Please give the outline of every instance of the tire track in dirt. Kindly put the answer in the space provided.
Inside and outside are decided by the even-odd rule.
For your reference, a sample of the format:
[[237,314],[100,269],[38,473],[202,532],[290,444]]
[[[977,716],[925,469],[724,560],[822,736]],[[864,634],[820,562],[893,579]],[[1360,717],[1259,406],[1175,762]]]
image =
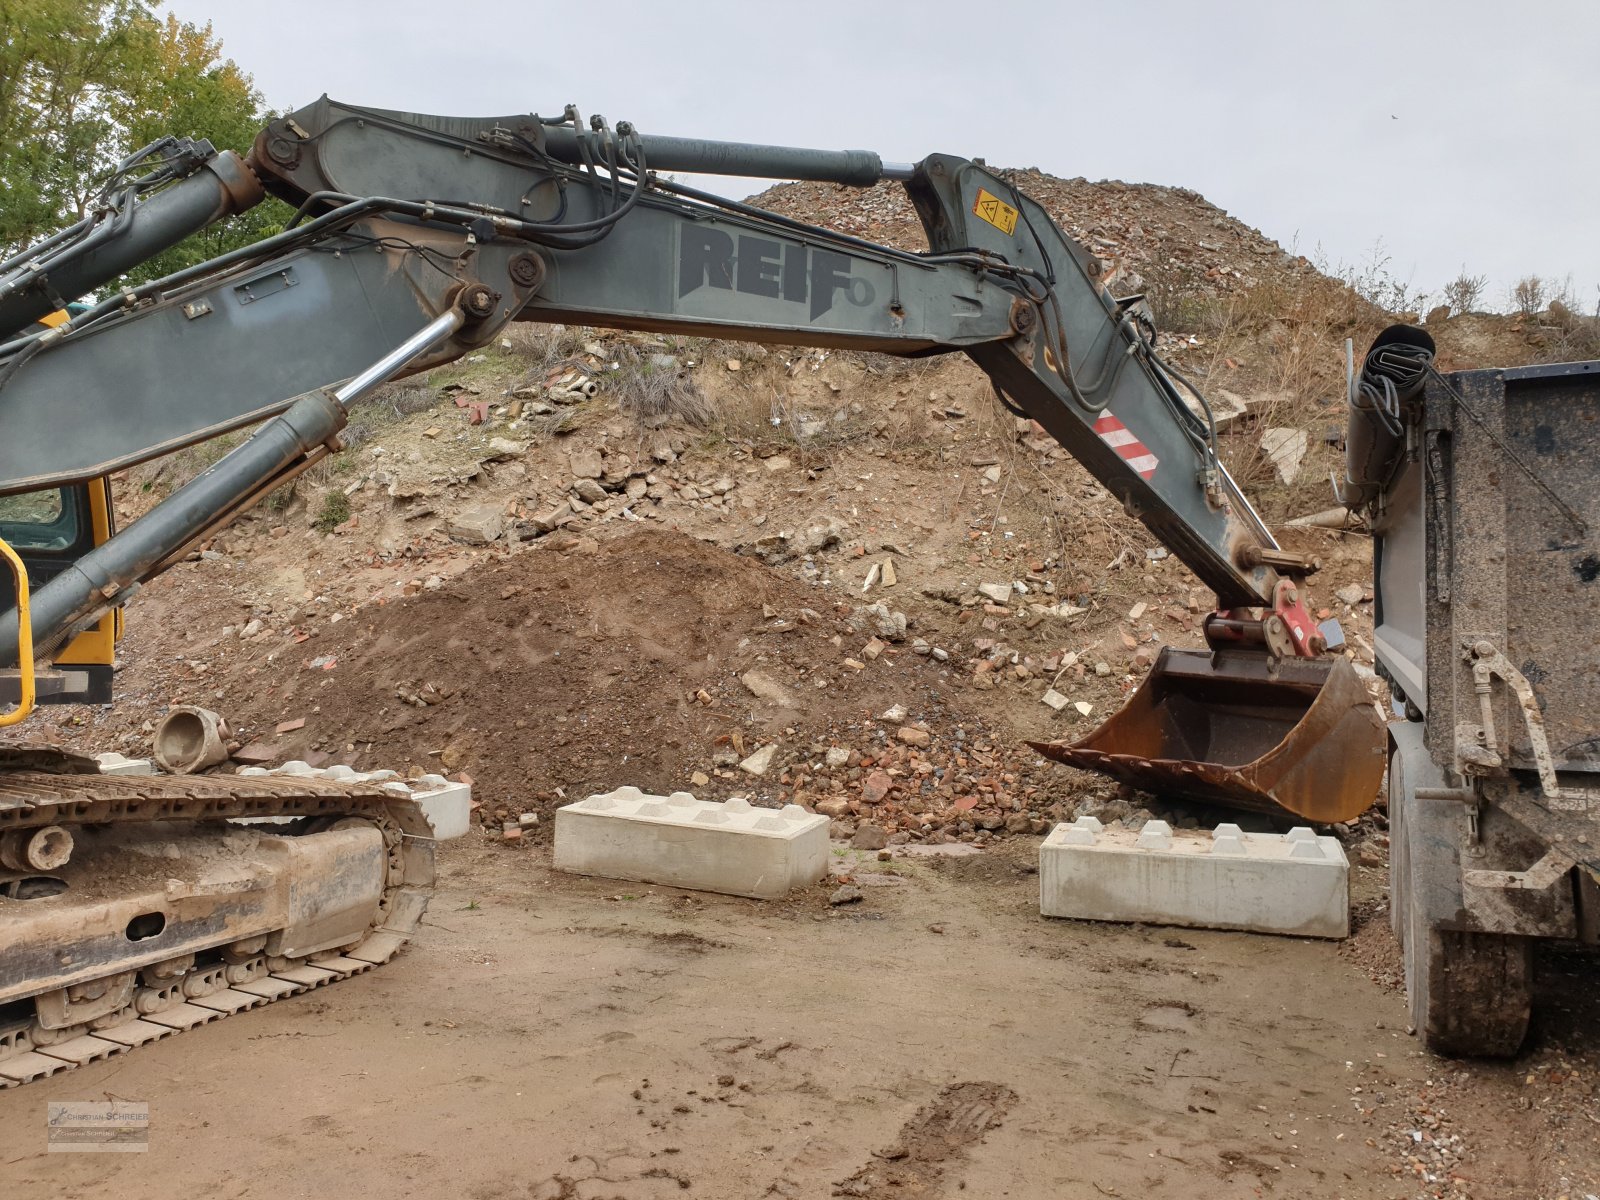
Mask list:
[[965,1160],[967,1148],[981,1141],[988,1131],[997,1126],[1019,1097],[1009,1087],[993,1082],[965,1082],[947,1086],[933,1102],[920,1108],[903,1127],[896,1143],[875,1153],[872,1160],[847,1179],[836,1184],[833,1195],[878,1200],[916,1200],[941,1196],[947,1170]]

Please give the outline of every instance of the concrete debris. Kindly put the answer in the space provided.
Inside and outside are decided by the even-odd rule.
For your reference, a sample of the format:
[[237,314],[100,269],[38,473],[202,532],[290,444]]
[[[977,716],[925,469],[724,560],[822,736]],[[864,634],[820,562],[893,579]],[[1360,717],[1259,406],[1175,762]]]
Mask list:
[[756,776],[764,776],[770,767],[778,751],[777,743],[770,743],[761,747],[740,762],[738,767],[747,773]]
[[829,904],[836,907],[863,902],[865,897],[861,889],[853,885],[845,884],[836,889],[829,898]]
[[1309,434],[1303,429],[1280,427],[1268,427],[1261,435],[1261,449],[1271,462],[1280,480],[1285,483],[1293,483],[1298,479],[1302,463],[1309,447]]
[[1061,711],[1066,708],[1069,702],[1068,698],[1051,687],[1041,697],[1041,702],[1055,711]]
[[98,773],[104,775],[152,775],[156,773],[153,762],[148,759],[128,757],[119,752],[104,752],[94,755]]
[[485,545],[496,541],[502,534],[505,523],[505,515],[501,505],[486,503],[455,514],[445,524],[444,531],[449,537],[468,544]]
[[977,591],[997,604],[1007,604],[1012,596],[1012,586],[1008,583],[984,583],[978,585]]
[[[740,676],[741,681],[748,691],[757,697],[783,708],[796,708],[798,704],[794,693],[769,675],[759,670],[751,669]],[[761,774],[761,770],[752,773]]]
[[844,522],[836,518],[828,518],[825,524],[812,525],[794,538],[794,550],[803,556],[813,556],[840,545],[848,527]]
[[489,440],[487,448],[490,455],[484,461],[496,462],[519,458],[526,452],[529,443],[514,440],[502,437],[494,437]]
[[902,704],[896,703],[879,715],[879,719],[891,723],[898,723],[904,720],[907,715],[907,708]]
[[908,620],[904,613],[890,610],[881,603],[875,603],[860,610],[870,623],[877,636],[891,642],[898,643],[905,639],[908,626]]
[[1362,517],[1342,507],[1335,507],[1292,519],[1286,523],[1291,526],[1327,528],[1337,530],[1362,530],[1366,528],[1366,522]]
[[1089,609],[1064,602],[1054,605],[1036,604],[1029,604],[1029,610],[1040,615],[1061,618],[1070,618],[1085,615]]
[[574,520],[578,515],[567,501],[563,500],[545,511],[527,520],[517,524],[517,536],[522,540],[527,540],[550,532]]
[[[1225,432],[1249,413],[1249,407],[1243,398],[1228,390],[1219,388],[1207,388],[1205,394],[1218,434]],[[1206,420],[1205,408],[1187,386],[1175,380],[1179,394],[1190,411],[1200,420]]]

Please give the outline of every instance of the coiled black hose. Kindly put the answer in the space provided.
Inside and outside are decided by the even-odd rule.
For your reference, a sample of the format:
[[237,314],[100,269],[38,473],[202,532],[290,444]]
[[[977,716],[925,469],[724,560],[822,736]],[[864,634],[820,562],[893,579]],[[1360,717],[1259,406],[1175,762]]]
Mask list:
[[1434,359],[1436,348],[1432,338],[1424,331],[1413,326],[1395,325],[1380,334],[1366,356],[1357,386],[1359,397],[1367,402],[1363,405],[1353,396],[1352,406],[1372,413],[1393,436],[1402,436],[1404,428],[1403,406],[1420,392]]
[[1436,349],[1432,337],[1416,326],[1394,325],[1383,331],[1373,342],[1349,400],[1349,416],[1347,421],[1345,478],[1337,488],[1340,502],[1353,511],[1370,503],[1390,481],[1405,449],[1407,405],[1420,393],[1432,367]]

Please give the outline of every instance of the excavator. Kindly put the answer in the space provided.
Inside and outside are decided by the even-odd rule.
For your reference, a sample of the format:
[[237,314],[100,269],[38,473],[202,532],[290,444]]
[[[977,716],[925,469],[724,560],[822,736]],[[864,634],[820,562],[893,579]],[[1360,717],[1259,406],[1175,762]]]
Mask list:
[[[0,600],[0,726],[18,726],[37,704],[109,703],[122,610],[139,589],[262,498],[338,449],[350,408],[383,382],[450,362],[491,341],[509,321],[553,322],[919,356],[962,351],[984,370],[1007,409],[1039,422],[1218,597],[1200,651],[1166,648],[1127,707],[1082,742],[1040,746],[1045,754],[1155,792],[1323,822],[1350,820],[1374,800],[1386,763],[1383,719],[1329,627],[1312,619],[1306,584],[1317,563],[1281,548],[1220,460],[1216,423],[1202,393],[1161,357],[1147,304],[1104,287],[1101,264],[1057,227],[1046,210],[982,162],[937,154],[907,165],[864,151],[829,151],[651,135],[578,112],[465,119],[359,107],[323,98],[262,128],[247,155],[168,137],[121,164],[85,218],[0,263],[0,540],[10,579]],[[134,776],[101,774],[94,759],[25,739],[0,748],[0,1086],[20,1085],[387,962],[419,923],[434,879],[432,831],[414,801],[384,783],[226,773]],[[813,226],[676,182],[676,173],[904,186],[927,233],[928,249],[914,253]],[[130,268],[271,194],[294,210],[280,232],[146,284],[122,282]],[[122,529],[115,526],[109,479],[120,470],[252,426],[226,455]]]

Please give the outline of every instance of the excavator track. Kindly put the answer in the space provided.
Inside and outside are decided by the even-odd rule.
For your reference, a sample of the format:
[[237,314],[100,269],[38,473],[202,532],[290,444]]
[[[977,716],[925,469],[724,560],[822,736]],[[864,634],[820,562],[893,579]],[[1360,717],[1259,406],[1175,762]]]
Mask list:
[[[15,766],[44,765],[48,770],[0,770],[0,838],[17,831],[62,827],[103,839],[148,835],[164,846],[168,830],[188,831],[190,844],[207,849],[231,835],[239,842],[292,841],[300,834],[343,831],[382,856],[381,898],[369,927],[350,942],[311,954],[188,954],[191,963],[159,974],[119,964],[100,978],[57,989],[49,979],[39,989],[22,980],[29,995],[0,1007],[0,1089],[14,1087],[104,1059],[214,1021],[365,972],[388,961],[419,925],[435,881],[433,832],[407,787],[398,781],[343,782],[303,776],[125,776],[69,773],[89,766],[85,761],[50,753],[34,760],[0,748],[0,761]],[[20,886],[34,881],[0,877],[0,989],[17,989],[16,963],[30,961],[28,900],[18,898]],[[81,1023],[46,1029],[40,1012],[19,1012],[30,997],[42,1007],[46,993],[93,998],[110,992],[129,1002]],[[227,824],[240,817],[275,821],[267,827]],[[59,961],[71,964],[76,947],[60,946]],[[215,951],[232,935],[219,935]],[[372,827],[383,837],[379,850]]]

